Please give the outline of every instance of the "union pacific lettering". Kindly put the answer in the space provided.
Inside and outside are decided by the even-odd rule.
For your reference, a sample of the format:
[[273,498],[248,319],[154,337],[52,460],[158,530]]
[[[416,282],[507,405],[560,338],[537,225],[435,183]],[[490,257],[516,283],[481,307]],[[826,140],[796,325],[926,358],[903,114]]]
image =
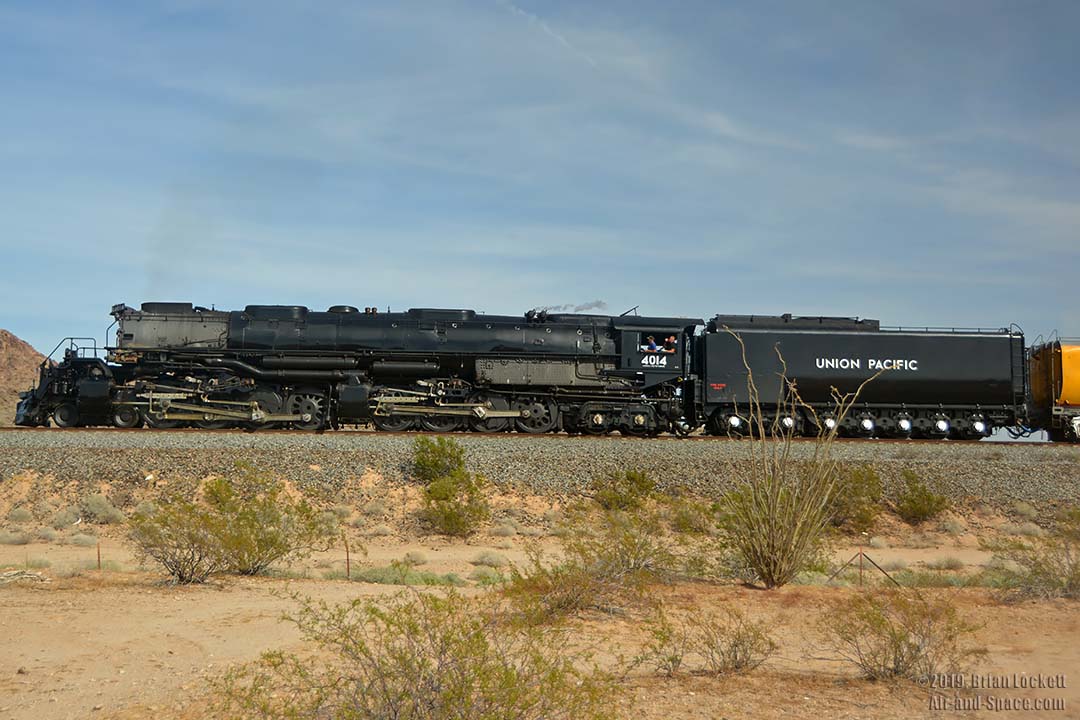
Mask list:
[[873,358],[857,358],[818,357],[815,361],[817,369],[832,369],[847,370],[864,368],[872,371],[889,370],[897,370],[918,372],[919,361],[914,359],[886,358],[887,359]]

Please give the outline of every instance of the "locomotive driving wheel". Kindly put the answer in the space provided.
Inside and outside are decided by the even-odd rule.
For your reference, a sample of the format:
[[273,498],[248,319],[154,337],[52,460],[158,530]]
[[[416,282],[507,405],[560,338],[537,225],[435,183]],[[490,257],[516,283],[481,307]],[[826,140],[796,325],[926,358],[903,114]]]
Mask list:
[[[504,417],[481,417],[477,415],[470,418],[468,422],[470,428],[475,431],[485,433],[500,432],[510,429],[512,419]],[[506,411],[510,409],[510,402],[504,397],[490,393],[476,393],[468,400],[486,410]]]
[[373,423],[378,430],[386,432],[402,432],[411,429],[414,425],[414,418],[409,416],[389,414],[390,415],[373,415]]
[[512,405],[513,409],[519,412],[521,416],[515,420],[515,425],[520,432],[535,434],[550,432],[556,427],[558,420],[558,408],[555,402],[548,398],[536,397],[516,398]]
[[303,430],[317,430],[323,426],[326,416],[326,398],[322,394],[306,392],[307,393],[296,393],[289,396],[286,405],[286,412],[291,415],[302,415],[301,419],[292,421],[292,427]]
[[462,419],[456,416],[436,415],[429,415],[420,417],[419,424],[422,429],[432,432],[451,432],[458,429],[461,425]]

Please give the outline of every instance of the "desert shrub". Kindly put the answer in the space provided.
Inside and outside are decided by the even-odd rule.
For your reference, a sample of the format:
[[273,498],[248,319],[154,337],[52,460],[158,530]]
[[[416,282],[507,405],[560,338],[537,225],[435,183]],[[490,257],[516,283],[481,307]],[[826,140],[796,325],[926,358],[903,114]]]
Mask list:
[[81,533],[76,533],[68,539],[68,543],[81,547],[93,547],[98,543],[98,539],[92,535]]
[[[977,584],[977,579],[953,572],[945,572],[938,570],[903,569],[892,573],[893,580],[902,587],[915,588],[941,588],[962,587]],[[879,584],[884,585],[887,581],[882,578]]]
[[994,561],[1000,569],[1001,587],[1017,596],[1043,598],[1064,597],[1074,599],[1080,598],[1080,508],[1073,508],[1063,512],[1050,532],[1038,537],[1025,540],[1014,539],[990,544],[990,548],[995,552]]
[[378,499],[366,503],[362,509],[363,514],[370,517],[381,517],[385,515],[388,509],[385,501]]
[[111,503],[103,494],[95,493],[83,497],[80,504],[84,517],[96,524],[111,524],[122,523],[125,519],[124,514]]
[[149,500],[143,500],[137,504],[133,512],[136,514],[150,514],[156,511],[157,507],[155,503]]
[[670,618],[662,605],[646,626],[649,639],[642,654],[637,659],[651,665],[661,674],[672,676],[684,668],[691,672],[713,675],[718,675],[754,669],[770,657],[778,646],[769,634],[765,621],[752,622],[738,610],[726,609],[720,614],[697,611],[689,613],[677,621]]
[[62,530],[72,525],[79,520],[80,516],[78,512],[75,508],[69,507],[56,512],[51,519],[50,523],[53,528],[57,530]]
[[1008,523],[1003,524],[999,529],[1003,532],[1010,535],[1015,535],[1027,537],[1039,537],[1045,535],[1045,530],[1033,522],[1025,522],[1019,525]]
[[482,551],[469,562],[475,566],[484,566],[496,569],[508,566],[509,562],[505,556],[499,553],[492,551]]
[[637,470],[611,471],[604,476],[593,480],[591,490],[591,497],[605,510],[620,510],[625,511],[639,509],[644,501],[653,495],[656,489],[655,483],[645,472]]
[[388,525],[384,524],[380,524],[373,527],[367,531],[367,535],[371,536],[382,537],[393,535],[393,529]]
[[220,541],[226,531],[224,518],[204,506],[185,498],[176,497],[162,504],[155,512],[147,514],[135,513],[129,521],[129,541],[133,544],[138,563],[150,559],[161,565],[178,583],[202,583],[213,573],[223,570],[226,564]]
[[1012,512],[1024,520],[1031,521],[1035,520],[1038,516],[1038,512],[1034,506],[1027,502],[1021,501],[1017,501],[1012,504]]
[[707,673],[717,675],[754,669],[770,657],[778,647],[767,631],[767,626],[764,621],[752,622],[738,610],[728,608],[722,616],[704,615],[693,619],[692,645],[701,656]]
[[868,533],[873,527],[881,508],[882,490],[882,483],[874,467],[870,465],[859,465],[840,472],[830,502],[830,520],[833,525],[855,533]]
[[299,611],[290,619],[320,650],[317,662],[279,652],[267,653],[259,662],[232,669],[219,684],[221,713],[226,716],[256,716],[269,719],[318,718],[349,718],[353,720],[490,720],[501,717],[522,720],[585,720],[617,717],[621,692],[613,678],[594,667],[589,656],[571,646],[565,631],[511,625],[460,595],[450,592],[442,596],[420,593],[401,594],[383,602],[362,599],[334,607],[302,600]]
[[955,557],[945,557],[932,560],[926,563],[926,567],[931,570],[942,570],[955,571],[963,569],[964,565],[963,561]]
[[40,528],[37,532],[38,539],[47,542],[52,542],[58,539],[59,535],[56,531],[50,528]]
[[900,517],[910,524],[914,525],[932,519],[949,507],[948,499],[944,495],[934,492],[927,483],[909,469],[904,469],[901,474],[904,486],[899,494],[896,506],[896,510]]
[[256,575],[277,561],[302,559],[315,550],[328,548],[336,535],[337,529],[332,517],[318,511],[305,500],[298,500],[284,494],[284,484],[241,465],[239,476],[233,479],[215,478],[204,484],[202,504],[177,496],[164,501],[151,512],[134,514],[130,522],[129,538],[135,546],[137,555],[159,562],[179,583],[202,582],[212,573],[224,571]]
[[941,527],[943,531],[951,535],[961,535],[966,529],[965,524],[960,520],[949,518],[942,522]]
[[528,563],[524,568],[511,566],[509,580],[505,593],[531,622],[543,622],[586,610],[615,611],[629,602],[640,600],[646,584],[671,577],[677,573],[679,562],[658,531],[661,524],[655,516],[606,511],[600,518],[592,518],[582,512],[567,513],[566,533],[564,537],[564,558],[557,564],[544,563],[541,553],[534,548],[527,550]]
[[889,589],[856,594],[838,603],[822,616],[820,627],[827,646],[844,660],[855,665],[864,676],[871,679],[901,677],[922,681],[935,674],[959,672],[983,652],[971,645],[971,636],[978,628],[963,619],[948,598],[933,599],[912,591]]
[[876,537],[871,537],[868,544],[871,548],[878,549],[885,549],[889,547],[888,541],[884,538],[875,536]]
[[517,535],[517,530],[513,525],[506,523],[501,523],[490,530],[489,534],[495,537],[511,537]]
[[651,666],[656,672],[669,677],[676,675],[682,668],[685,660],[691,649],[691,628],[685,620],[673,620],[661,604],[645,625],[648,640],[640,655],[635,659],[639,662]]
[[39,557],[37,558],[27,558],[24,565],[27,569],[46,569],[51,567],[51,563],[48,559]]
[[402,561],[405,564],[411,567],[416,567],[424,565],[428,563],[428,558],[422,551],[408,551],[405,555]]
[[490,507],[484,492],[487,480],[481,475],[468,472],[463,469],[457,469],[430,482],[423,490],[423,508],[420,517],[441,534],[464,537],[475,533],[490,516]]
[[350,506],[343,504],[337,504],[332,508],[332,512],[339,522],[345,522],[351,517],[353,512]]
[[670,499],[667,503],[668,522],[671,530],[677,533],[696,535],[705,535],[715,532],[717,528],[717,508],[716,504],[711,504],[686,498],[677,497]]
[[404,563],[398,562],[392,562],[389,566],[365,568],[353,573],[352,580],[377,584],[419,586],[458,586],[466,584],[459,576],[453,573],[441,574],[418,570]]
[[322,513],[305,500],[298,500],[284,494],[284,484],[243,465],[239,477],[233,479],[217,478],[208,481],[203,488],[204,501],[208,511],[221,522],[214,523],[225,569],[244,575],[253,575],[264,571],[272,564],[279,561],[294,561],[308,556],[312,551],[328,549],[338,534],[336,516],[332,513]]
[[20,530],[11,531],[5,530],[0,532],[0,545],[25,545],[30,542],[31,536],[27,533]]
[[450,438],[420,436],[415,439],[413,446],[413,474],[415,478],[425,485],[429,485],[437,480],[453,474],[465,472],[465,451],[460,443]]
[[14,523],[24,523],[33,520],[33,515],[30,510],[20,507],[12,509],[7,516],[7,521]]
[[468,578],[482,586],[502,584],[507,579],[497,569],[487,566],[476,566]]

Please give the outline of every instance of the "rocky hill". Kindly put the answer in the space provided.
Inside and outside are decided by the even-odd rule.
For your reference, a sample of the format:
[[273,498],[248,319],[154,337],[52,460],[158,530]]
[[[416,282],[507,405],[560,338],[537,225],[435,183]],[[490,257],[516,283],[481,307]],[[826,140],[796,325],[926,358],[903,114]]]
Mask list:
[[30,345],[6,330],[0,329],[0,426],[12,425],[19,392],[24,391],[36,383],[39,365],[44,358]]

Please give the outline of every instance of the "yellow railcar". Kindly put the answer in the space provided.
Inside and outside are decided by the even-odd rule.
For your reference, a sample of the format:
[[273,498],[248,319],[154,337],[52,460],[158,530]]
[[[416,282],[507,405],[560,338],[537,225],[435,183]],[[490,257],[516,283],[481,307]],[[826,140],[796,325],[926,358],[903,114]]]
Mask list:
[[1029,368],[1031,399],[1031,419],[1033,424],[1047,430],[1053,440],[1077,440],[1080,436],[1080,343],[1054,341],[1038,345],[1031,349]]

